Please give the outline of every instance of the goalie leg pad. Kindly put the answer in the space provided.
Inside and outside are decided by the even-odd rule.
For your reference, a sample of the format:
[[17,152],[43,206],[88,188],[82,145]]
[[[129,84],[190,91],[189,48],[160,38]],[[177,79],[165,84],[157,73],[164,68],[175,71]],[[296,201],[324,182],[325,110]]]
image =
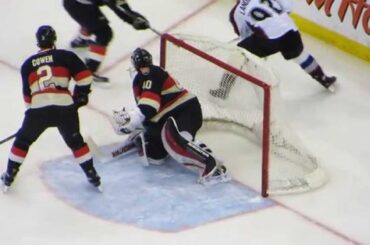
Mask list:
[[166,122],[162,130],[161,134],[164,147],[169,154],[178,162],[183,164],[187,167],[189,166],[196,167],[203,170],[202,176],[212,174],[216,169],[216,161],[210,152],[205,150],[194,142],[187,139],[189,137],[184,137],[184,132],[180,133],[178,129],[177,124],[174,118],[170,117]]

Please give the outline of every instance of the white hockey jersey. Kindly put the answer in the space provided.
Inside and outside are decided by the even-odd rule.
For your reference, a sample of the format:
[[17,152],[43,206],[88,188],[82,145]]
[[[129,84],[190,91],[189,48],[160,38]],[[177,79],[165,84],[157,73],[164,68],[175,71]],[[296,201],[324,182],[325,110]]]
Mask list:
[[292,30],[296,31],[298,29],[293,21],[288,14],[291,11],[292,7],[290,0],[239,0],[230,13],[230,21],[233,25],[235,32],[239,35],[242,40],[251,35],[256,31],[260,32],[268,38],[273,39],[279,38],[289,31]]

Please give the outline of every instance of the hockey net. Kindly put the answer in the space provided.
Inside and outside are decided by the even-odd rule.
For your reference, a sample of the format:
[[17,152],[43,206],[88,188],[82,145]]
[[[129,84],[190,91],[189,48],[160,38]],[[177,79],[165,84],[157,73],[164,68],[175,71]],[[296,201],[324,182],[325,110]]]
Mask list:
[[325,183],[327,179],[325,173],[320,167],[317,160],[306,148],[285,119],[283,108],[278,90],[279,82],[275,75],[263,60],[246,52],[235,45],[222,43],[208,38],[181,34],[177,35],[163,34],[161,41],[161,65],[187,89],[198,96],[203,110],[203,114],[205,122],[212,122],[219,127],[239,130],[239,134],[245,132],[251,132],[255,135],[256,143],[261,146],[261,192],[263,197],[269,194],[284,194],[308,191],[319,187]]

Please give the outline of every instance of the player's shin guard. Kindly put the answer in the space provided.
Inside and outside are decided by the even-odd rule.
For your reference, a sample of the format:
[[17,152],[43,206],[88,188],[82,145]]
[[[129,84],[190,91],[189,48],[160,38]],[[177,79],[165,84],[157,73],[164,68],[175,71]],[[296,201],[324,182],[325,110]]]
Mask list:
[[[223,169],[222,174],[226,173],[226,169],[223,165],[218,165],[216,160],[209,149],[202,143],[200,144],[193,141],[187,137],[183,135],[185,134],[179,132],[176,122],[174,118],[170,117],[166,122],[162,130],[161,134],[164,147],[169,154],[177,161],[181,163],[185,166],[189,168],[198,168],[201,172],[200,181],[198,182],[203,182],[211,177],[215,176],[218,169]],[[202,144],[205,147],[201,147]]]

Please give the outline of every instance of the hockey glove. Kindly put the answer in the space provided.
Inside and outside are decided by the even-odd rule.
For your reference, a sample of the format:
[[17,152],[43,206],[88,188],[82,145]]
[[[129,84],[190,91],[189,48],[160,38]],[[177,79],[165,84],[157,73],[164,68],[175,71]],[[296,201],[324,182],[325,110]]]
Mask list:
[[149,21],[143,16],[137,13],[134,13],[138,15],[138,16],[133,19],[132,26],[137,30],[143,30],[148,29],[150,25],[149,26]]
[[74,103],[77,107],[78,108],[82,106],[85,106],[88,102],[88,96],[90,92],[90,86],[75,86],[72,98],[73,98]]
[[74,103],[77,107],[78,108],[84,106],[88,104],[88,95],[86,94],[81,94],[77,95],[74,95],[73,98]]
[[114,128],[117,134],[121,135],[124,134],[129,134],[136,129],[142,128],[142,122],[144,121],[145,117],[141,112],[139,108],[137,106],[136,108],[128,112],[127,112],[124,107],[121,111],[115,111],[113,112]]

